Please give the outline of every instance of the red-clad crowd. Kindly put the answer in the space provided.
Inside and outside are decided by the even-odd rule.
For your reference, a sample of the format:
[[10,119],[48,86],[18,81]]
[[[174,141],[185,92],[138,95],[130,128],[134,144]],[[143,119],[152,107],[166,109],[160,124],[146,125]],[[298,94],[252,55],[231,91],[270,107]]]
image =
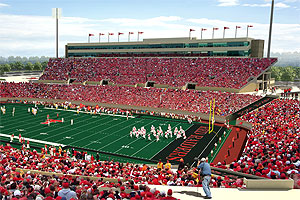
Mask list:
[[[300,102],[297,100],[291,100],[277,99],[265,105],[264,106],[241,117],[242,120],[246,120],[254,125],[248,137],[248,140],[241,158],[237,161],[230,164],[229,168],[235,171],[247,173],[268,178],[277,179],[275,178],[285,179],[289,177],[295,179],[300,189]],[[219,162],[218,167],[227,168]]]
[[[128,163],[122,163],[111,161],[89,160],[91,161],[75,159],[76,150],[72,156],[67,156],[66,154],[62,157],[55,155],[48,157],[43,154],[39,154],[34,150],[25,149],[19,150],[7,145],[6,146],[0,145],[0,181],[0,199],[10,197],[10,199],[45,199],[49,200],[54,199],[135,199],[176,199],[172,197],[172,190],[164,191],[158,191],[154,189],[150,189],[147,185],[189,186],[196,186],[201,187],[201,181],[197,182],[197,174],[194,169],[189,169],[185,166],[177,170],[171,170],[170,165],[160,168],[144,165],[140,165]],[[242,187],[244,182],[240,179],[233,179],[218,176],[212,178],[211,187]],[[38,173],[35,174],[32,170],[37,170],[47,172],[56,172],[54,175],[45,176]],[[82,179],[80,175],[93,176],[97,180],[86,179]],[[103,180],[105,178],[113,178],[117,180],[115,183]],[[63,176],[59,176],[56,173],[63,173]],[[70,175],[78,175],[72,178]],[[22,170],[15,170],[20,167]],[[120,192],[115,192],[116,188]]]
[[102,103],[117,104],[136,106],[141,106],[155,108],[161,108],[175,110],[181,110],[199,113],[209,113],[210,103],[211,100],[215,99],[216,108],[215,109],[217,115],[225,116],[234,112],[248,105],[261,98],[261,96],[237,94],[233,93],[213,91],[180,90],[174,89],[145,88],[139,87],[113,86],[66,85],[35,83],[15,83],[1,82],[1,97],[20,97],[29,98],[52,99],[60,99],[70,101],[86,101]]
[[188,58],[159,58],[154,58],[70,58],[50,59],[48,65],[40,79],[43,80],[61,80],[76,79],[75,82],[94,81],[99,81],[107,79],[116,84],[127,84],[134,85],[137,83],[145,83],[148,81],[153,81],[157,84],[165,84],[171,86],[180,87],[189,82],[195,83],[199,86],[206,87],[215,87],[240,88],[245,85],[250,77],[256,77],[274,63],[278,59],[274,58]]

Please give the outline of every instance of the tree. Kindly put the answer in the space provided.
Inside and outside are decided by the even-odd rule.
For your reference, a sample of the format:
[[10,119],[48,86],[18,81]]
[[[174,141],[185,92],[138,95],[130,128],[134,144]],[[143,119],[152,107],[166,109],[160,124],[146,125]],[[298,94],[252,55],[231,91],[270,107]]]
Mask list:
[[34,63],[33,71],[34,70],[42,70],[42,64],[39,62],[38,62]]
[[33,66],[34,67],[32,63],[31,62],[27,62],[27,64],[25,66],[25,70],[33,70]]
[[295,81],[298,80],[296,81],[300,81],[300,67],[296,67],[294,68],[295,70],[295,75],[296,73]]
[[45,61],[41,63],[43,69],[45,69],[47,67],[48,63],[48,61]]
[[4,73],[4,69],[2,65],[0,65],[0,75],[3,75]]
[[23,70],[24,68],[24,64],[18,61],[14,63],[12,63],[10,64],[11,68],[11,69],[16,70]]
[[271,70],[271,75],[274,79],[275,78],[276,81],[280,81],[281,80],[282,72],[282,67],[272,67]]
[[293,67],[289,66],[287,67],[285,67],[282,74],[281,79],[283,81],[294,81],[294,79],[296,75],[294,70]]
[[4,73],[5,72],[9,72],[11,70],[11,66],[8,64],[3,64],[2,63],[1,68],[3,68]]

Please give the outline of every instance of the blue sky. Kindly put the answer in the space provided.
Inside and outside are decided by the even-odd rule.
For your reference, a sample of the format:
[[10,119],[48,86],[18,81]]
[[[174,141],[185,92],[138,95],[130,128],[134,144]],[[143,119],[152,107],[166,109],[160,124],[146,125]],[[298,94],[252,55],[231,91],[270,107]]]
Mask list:
[[[58,7],[62,9],[62,17],[60,21],[60,56],[64,55],[64,45],[69,42],[87,42],[87,33],[93,33],[97,36],[99,32],[115,32],[122,32],[127,33],[121,37],[119,41],[127,41],[127,35],[128,31],[145,31],[141,38],[178,37],[188,37],[188,31],[190,27],[196,30],[192,36],[199,37],[201,28],[209,29],[203,33],[203,38],[210,38],[212,26],[222,29],[224,25],[231,28],[227,30],[226,37],[234,37],[234,29],[236,25],[242,26],[238,33],[239,37],[245,36],[247,24],[255,26],[249,31],[249,36],[267,41],[269,17],[270,13],[270,0],[159,0],[69,0],[0,0],[0,56],[32,56],[39,55],[54,56],[55,22],[51,16],[52,8]],[[272,47],[272,52],[279,52],[300,51],[299,39],[300,35],[300,0],[275,0],[274,25]],[[220,29],[214,36],[223,37]],[[92,37],[91,42],[98,42],[98,37]],[[118,37],[112,36],[109,41],[116,41]],[[107,40],[107,36],[103,36],[103,40]],[[137,35],[133,35],[134,40]]]

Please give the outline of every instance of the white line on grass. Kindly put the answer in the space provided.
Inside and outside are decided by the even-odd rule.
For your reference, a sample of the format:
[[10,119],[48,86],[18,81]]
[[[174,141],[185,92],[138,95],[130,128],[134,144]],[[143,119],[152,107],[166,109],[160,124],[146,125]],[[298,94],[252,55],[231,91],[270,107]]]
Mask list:
[[[27,129],[25,133],[24,131],[24,135],[27,135],[32,132],[40,132],[39,130],[45,129],[44,128],[44,127],[37,129],[33,129],[36,127],[40,127],[40,123],[35,124],[37,125],[31,126],[29,128],[25,128]],[[30,118],[29,119],[24,121],[25,120],[19,120],[22,121],[23,124],[25,124],[24,122],[28,121],[32,121],[34,119]],[[10,129],[14,129],[16,127],[10,127],[12,128],[8,128],[9,133],[10,132],[16,132],[14,131],[9,131]],[[56,131],[54,130],[49,130],[51,131],[46,131],[49,132]],[[38,136],[36,133],[33,137]],[[25,117],[28,118],[28,115],[27,117],[25,113]],[[61,129],[59,128],[55,129],[58,130],[56,129]],[[16,123],[11,123],[14,124]]]
[[[32,126],[30,127],[31,131],[26,131],[26,135],[27,135],[31,132],[37,132],[35,131],[39,132],[42,131],[45,127],[49,127],[46,125],[41,128],[37,129],[33,129],[35,126]],[[60,127],[58,127],[54,129],[50,130],[47,131],[47,133],[55,132],[59,130],[59,129],[63,129],[66,127],[62,126]],[[52,137],[54,136],[52,136],[44,138],[45,139],[47,139]],[[37,126],[40,127],[40,123],[36,125]],[[34,137],[35,137],[39,135],[34,135]],[[65,122],[63,123],[68,123],[66,122]],[[77,120],[79,119],[78,117]],[[84,117],[83,115],[82,117]],[[58,135],[60,135],[59,133]],[[57,135],[53,135],[55,136]],[[51,128],[51,125],[50,126]]]
[[144,149],[155,141],[154,139],[153,141],[148,144],[139,150],[137,151],[133,154],[130,156],[133,156]]
[[[127,144],[125,146],[127,146],[139,140],[140,138],[137,138],[135,140]],[[119,150],[116,151],[114,153],[118,152],[119,151],[123,149],[123,147],[120,148]],[[143,126],[149,125],[149,124],[153,122],[151,120],[150,123],[147,123],[146,125]],[[124,136],[122,138],[124,138]],[[135,122],[138,123],[138,122]],[[136,124],[134,123],[134,124]],[[140,121],[139,121],[140,122]],[[126,136],[126,135],[125,136]],[[112,142],[113,143],[113,142]],[[111,143],[110,143],[111,144]]]
[[[223,127],[219,127],[219,129],[217,133],[215,135],[210,141],[199,155],[198,158],[202,155],[202,154],[207,148],[214,139],[218,134],[219,132],[222,128]],[[193,164],[194,164],[194,163],[193,162]]]
[[[64,147],[67,145],[51,142],[50,142],[39,140],[27,138],[23,138],[26,140],[30,140],[28,141],[42,144],[46,144],[54,146],[60,146]],[[9,135],[0,133],[0,136],[5,137],[6,137],[10,138],[11,136]],[[18,136],[14,136],[14,138],[19,139]]]
[[[79,140],[77,140],[69,144],[72,144],[79,141],[83,140],[96,134],[98,134],[98,132],[95,133],[90,135],[83,138]],[[107,127],[109,128],[103,129],[104,130],[109,129],[110,128],[121,124],[125,122],[129,122],[127,120],[126,121],[119,123],[113,126]],[[111,121],[109,121],[103,124],[111,123]],[[81,131],[76,134],[74,135],[77,135],[81,132],[83,131]],[[95,128],[94,126],[93,128]],[[89,130],[88,128],[87,130]],[[85,129],[84,131],[86,131]]]
[[[85,120],[80,121],[80,123],[84,123],[83,125],[74,127],[73,128],[69,127],[63,127],[63,126],[56,129],[54,129],[48,132],[56,131],[55,132],[60,129],[70,128],[72,128],[66,131],[64,131],[58,134],[53,135],[49,137],[45,138],[46,139],[53,137],[54,137],[64,134],[68,132],[73,131],[79,128],[80,127],[89,126],[94,123],[96,122],[99,123],[99,122],[104,120],[104,118],[100,120],[96,120],[92,122],[87,124],[85,121]],[[87,129],[77,132],[77,134],[73,134],[72,136],[73,136],[77,135],[83,131],[89,130],[92,128],[88,128],[90,129]],[[91,127],[94,128],[96,127]],[[60,141],[59,139],[58,141]]]
[[[118,139],[112,142],[111,142],[100,148],[98,150],[102,149],[107,146],[108,146],[117,141],[129,135],[126,135],[128,134],[125,135]],[[117,132],[126,128],[128,128],[128,126],[127,126],[123,128],[117,131]],[[137,121],[138,122],[136,122],[133,124],[139,123],[142,121]],[[146,123],[148,124],[152,123],[150,122],[151,123]],[[142,119],[143,122],[144,119]]]

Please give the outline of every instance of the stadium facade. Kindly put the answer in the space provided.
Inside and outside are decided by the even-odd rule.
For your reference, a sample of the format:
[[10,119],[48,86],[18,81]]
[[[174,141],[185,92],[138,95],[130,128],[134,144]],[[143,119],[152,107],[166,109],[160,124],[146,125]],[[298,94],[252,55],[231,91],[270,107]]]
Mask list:
[[77,43],[68,43],[65,47],[65,57],[109,57],[113,56],[117,57],[138,56],[193,56],[197,57],[202,56],[208,57],[212,56],[223,57],[263,57],[264,47],[264,40],[260,40],[246,37],[242,38],[207,39],[198,39],[195,37],[190,38],[188,37],[184,37],[180,38],[166,38],[144,39],[142,41],[120,42]]

